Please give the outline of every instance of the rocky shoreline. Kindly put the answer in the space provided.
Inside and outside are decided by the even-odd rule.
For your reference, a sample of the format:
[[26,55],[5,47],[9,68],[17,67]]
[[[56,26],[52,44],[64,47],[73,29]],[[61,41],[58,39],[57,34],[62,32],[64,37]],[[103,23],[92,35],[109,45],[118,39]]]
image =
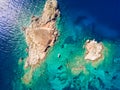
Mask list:
[[45,59],[43,58],[45,58],[49,48],[53,46],[58,36],[58,32],[56,28],[56,22],[57,18],[60,14],[60,12],[58,8],[58,4],[56,0],[47,0],[44,7],[42,15],[39,17],[38,18],[34,16],[31,19],[31,23],[28,27],[24,28],[22,29],[24,29],[26,41],[28,46],[27,51],[28,51],[28,55],[27,59],[25,63],[25,68],[29,66],[33,66],[39,63]]

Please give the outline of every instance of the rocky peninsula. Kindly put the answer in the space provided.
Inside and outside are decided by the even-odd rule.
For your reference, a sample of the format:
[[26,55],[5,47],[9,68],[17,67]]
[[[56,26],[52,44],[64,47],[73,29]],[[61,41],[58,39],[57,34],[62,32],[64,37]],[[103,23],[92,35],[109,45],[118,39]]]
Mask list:
[[86,49],[86,53],[85,58],[86,60],[90,60],[94,61],[99,59],[102,58],[103,55],[102,54],[103,48],[103,44],[101,43],[96,42],[98,41],[92,40],[87,40],[86,43],[85,47]]
[[53,46],[58,36],[58,32],[56,28],[56,20],[57,18],[60,14],[58,7],[58,4],[56,0],[47,0],[44,7],[42,15],[39,17],[32,16],[30,25],[28,27],[24,28],[25,36],[28,47],[27,49],[28,55],[27,59],[25,63],[25,67],[32,66],[33,66],[39,63],[45,59],[43,58],[45,58],[49,48]]

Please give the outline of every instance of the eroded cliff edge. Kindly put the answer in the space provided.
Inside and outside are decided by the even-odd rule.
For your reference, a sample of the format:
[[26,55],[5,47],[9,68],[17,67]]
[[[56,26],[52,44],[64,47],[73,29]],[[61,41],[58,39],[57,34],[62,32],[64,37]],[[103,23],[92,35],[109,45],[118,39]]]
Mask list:
[[25,63],[25,67],[32,66],[33,66],[39,63],[45,59],[43,58],[45,58],[49,48],[53,46],[58,36],[58,32],[56,28],[56,20],[57,18],[60,14],[60,12],[58,8],[58,4],[56,0],[47,0],[44,7],[43,12],[41,16],[37,18],[34,15],[32,18],[31,23],[25,30],[25,36],[28,47],[27,52],[28,50],[28,55],[27,59]]

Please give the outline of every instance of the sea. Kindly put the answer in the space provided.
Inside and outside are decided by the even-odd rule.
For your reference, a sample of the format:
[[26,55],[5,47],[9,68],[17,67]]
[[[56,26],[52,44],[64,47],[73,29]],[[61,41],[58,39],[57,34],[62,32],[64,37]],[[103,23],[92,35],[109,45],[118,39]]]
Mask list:
[[[31,18],[34,14],[34,16],[39,17],[42,13],[46,0],[0,0],[0,90],[120,90],[120,0],[58,0],[59,8],[61,13],[57,20],[56,25],[57,29],[59,32],[59,36],[54,46],[50,48],[44,61],[34,70],[32,74],[29,72],[30,68],[26,69],[24,68],[24,64],[27,57],[28,57],[28,53],[26,51],[27,46],[24,33],[22,28],[30,25]],[[87,39],[91,40],[95,40],[103,43],[104,49],[102,53],[103,54],[103,58],[97,61],[84,60],[85,54],[85,43]],[[30,82],[26,84],[23,80],[23,76],[28,72],[28,79],[30,79]],[[60,56],[58,59],[58,54]]]

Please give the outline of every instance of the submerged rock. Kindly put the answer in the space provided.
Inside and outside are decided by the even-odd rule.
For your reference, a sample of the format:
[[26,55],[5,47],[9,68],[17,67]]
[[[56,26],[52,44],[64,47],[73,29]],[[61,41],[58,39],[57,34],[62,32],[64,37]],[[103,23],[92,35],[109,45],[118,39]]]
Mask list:
[[55,0],[47,0],[41,16],[37,18],[34,15],[32,18],[31,24],[23,30],[25,30],[25,36],[28,47],[29,47],[28,54],[29,55],[25,63],[25,67],[32,66],[36,65],[36,64],[41,62],[46,56],[47,50],[48,52],[49,47],[53,46],[55,41],[56,41],[58,35],[58,31],[57,31],[55,26],[57,17],[58,17],[60,13],[58,7],[57,1]]

